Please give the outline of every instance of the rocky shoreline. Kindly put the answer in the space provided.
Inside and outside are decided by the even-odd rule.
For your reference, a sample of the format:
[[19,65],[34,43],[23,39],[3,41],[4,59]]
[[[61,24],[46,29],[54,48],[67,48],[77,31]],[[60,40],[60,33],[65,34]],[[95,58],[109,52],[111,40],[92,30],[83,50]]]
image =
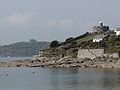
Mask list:
[[52,58],[42,57],[36,60],[23,60],[25,61],[21,60],[16,60],[15,62],[15,60],[7,62],[0,62],[0,67],[58,67],[62,68],[60,67],[70,68],[74,67],[87,68],[113,68],[120,69],[120,59],[118,58],[114,59],[116,58],[104,58],[88,59],[89,58],[83,59],[78,59],[69,57],[59,58]]

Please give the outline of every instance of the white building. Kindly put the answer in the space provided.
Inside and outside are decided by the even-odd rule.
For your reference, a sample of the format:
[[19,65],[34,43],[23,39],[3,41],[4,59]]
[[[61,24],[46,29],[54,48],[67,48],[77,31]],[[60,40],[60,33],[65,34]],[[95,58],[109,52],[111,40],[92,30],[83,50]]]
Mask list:
[[99,34],[101,35],[97,35],[91,40],[94,42],[99,42],[103,40],[103,38],[107,36],[106,34]]
[[120,28],[118,28],[113,31],[115,32],[117,36],[120,35]]
[[45,52],[40,51],[38,55],[35,55],[31,58],[34,60],[36,60],[40,58],[44,55],[45,55]]
[[93,39],[93,42],[99,42],[103,40],[103,38],[97,38]]
[[39,55],[40,56],[41,56],[45,54],[45,52],[41,52],[40,50]]

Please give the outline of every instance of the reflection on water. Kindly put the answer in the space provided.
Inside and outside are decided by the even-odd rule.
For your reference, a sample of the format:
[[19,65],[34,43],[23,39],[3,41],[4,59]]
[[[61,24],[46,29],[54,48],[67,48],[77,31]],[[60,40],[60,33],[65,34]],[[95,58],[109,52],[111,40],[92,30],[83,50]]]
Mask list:
[[[52,86],[50,90],[61,90],[63,89],[61,88],[68,90],[67,89],[71,90],[69,89],[74,90],[75,90],[79,87],[77,86],[78,84],[78,74],[77,76],[78,72],[78,69],[77,68],[75,69],[61,69],[55,70],[57,69],[52,69],[50,70],[50,74],[54,75],[55,76],[50,78],[51,86]],[[62,85],[62,88],[61,87]]]
[[113,89],[118,90],[120,89],[120,73],[119,69],[116,73],[116,71],[111,71],[105,70],[103,76],[100,81],[97,82],[98,84],[101,83],[99,84],[105,88],[104,90],[115,90]]
[[[106,70],[88,69],[83,69],[73,68],[69,69],[61,68],[0,68],[0,90],[120,90],[120,71]],[[8,74],[8,76],[5,75]]]

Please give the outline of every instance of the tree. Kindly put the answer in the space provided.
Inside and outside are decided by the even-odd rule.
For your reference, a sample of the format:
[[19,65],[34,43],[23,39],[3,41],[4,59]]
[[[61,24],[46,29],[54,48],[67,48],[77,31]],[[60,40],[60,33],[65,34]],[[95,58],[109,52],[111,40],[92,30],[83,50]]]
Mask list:
[[72,37],[68,38],[64,41],[67,42],[68,42],[72,40],[74,38]]
[[29,43],[30,42],[31,43],[35,43],[38,42],[34,39],[30,39]]
[[57,40],[55,40],[51,42],[50,47],[51,48],[53,48],[58,47],[59,43]]

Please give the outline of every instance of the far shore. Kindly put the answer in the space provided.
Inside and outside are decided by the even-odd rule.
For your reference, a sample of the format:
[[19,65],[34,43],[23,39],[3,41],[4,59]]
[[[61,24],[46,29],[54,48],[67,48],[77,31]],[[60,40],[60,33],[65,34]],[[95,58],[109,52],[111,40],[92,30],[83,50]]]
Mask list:
[[80,59],[67,57],[61,58],[52,58],[52,59],[44,57],[42,57],[38,60],[16,60],[5,62],[0,62],[0,67],[54,67],[63,68],[61,67],[68,68],[76,67],[81,68],[103,68],[103,69],[105,68],[108,69],[106,68],[111,69],[120,69],[120,59],[118,58],[114,59],[116,58],[104,58],[88,59],[89,58],[84,59]]

